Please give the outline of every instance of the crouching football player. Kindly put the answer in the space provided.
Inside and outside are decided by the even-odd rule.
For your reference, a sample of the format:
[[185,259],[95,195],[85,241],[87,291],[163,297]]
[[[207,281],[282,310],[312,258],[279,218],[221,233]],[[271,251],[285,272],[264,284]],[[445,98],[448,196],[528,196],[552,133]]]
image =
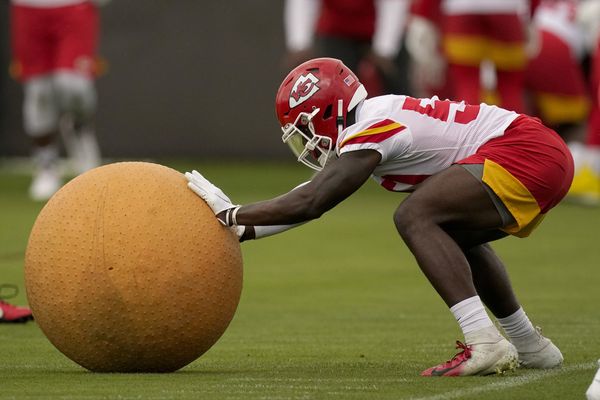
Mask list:
[[[473,105],[434,98],[418,99],[400,95],[389,95],[367,99],[366,91],[355,75],[338,59],[321,58],[308,61],[294,69],[281,84],[276,97],[276,112],[283,131],[283,141],[289,145],[301,162],[318,171],[313,179],[274,199],[241,206],[233,204],[223,192],[195,171],[186,174],[191,189],[206,201],[223,224],[232,228],[242,240],[257,239],[281,232],[322,215],[355,192],[371,176],[387,190],[410,193],[394,212],[394,221],[399,233],[415,257],[418,265],[455,316],[464,334],[465,343],[458,342],[459,353],[449,361],[425,370],[424,376],[459,376],[498,373],[520,366],[545,369],[559,366],[563,360],[560,350],[534,327],[518,302],[503,264],[487,243],[510,234],[525,238],[540,223],[546,213],[564,197],[572,181],[573,163],[569,150],[557,134],[533,118],[486,104]],[[484,308],[484,303],[498,320],[510,341],[500,334]]]

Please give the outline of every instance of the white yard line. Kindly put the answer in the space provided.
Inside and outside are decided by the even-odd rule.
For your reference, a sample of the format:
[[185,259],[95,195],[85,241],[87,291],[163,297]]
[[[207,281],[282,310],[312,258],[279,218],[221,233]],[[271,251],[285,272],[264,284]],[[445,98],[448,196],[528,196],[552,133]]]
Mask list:
[[[563,374],[576,371],[597,369],[597,362],[584,363],[571,365],[557,369],[532,371],[524,375],[495,381],[485,385],[466,389],[459,389],[442,394],[424,397],[411,398],[408,400],[445,400],[458,399],[479,394],[522,386],[541,380],[554,377]],[[581,396],[584,396],[582,391]]]

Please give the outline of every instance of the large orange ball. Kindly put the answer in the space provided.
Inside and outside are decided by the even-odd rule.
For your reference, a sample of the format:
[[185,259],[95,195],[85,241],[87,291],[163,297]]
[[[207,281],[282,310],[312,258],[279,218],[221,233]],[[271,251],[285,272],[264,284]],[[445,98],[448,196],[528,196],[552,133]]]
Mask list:
[[27,294],[35,319],[46,336],[66,356],[89,370],[107,372],[165,372],[174,371],[197,359],[219,339],[232,319],[239,301],[242,285],[242,256],[237,237],[219,223],[206,203],[187,188],[185,177],[179,172],[161,165],[139,162],[114,163],[94,169],[72,180],[53,196],[40,213],[33,227],[26,250],[25,275]]

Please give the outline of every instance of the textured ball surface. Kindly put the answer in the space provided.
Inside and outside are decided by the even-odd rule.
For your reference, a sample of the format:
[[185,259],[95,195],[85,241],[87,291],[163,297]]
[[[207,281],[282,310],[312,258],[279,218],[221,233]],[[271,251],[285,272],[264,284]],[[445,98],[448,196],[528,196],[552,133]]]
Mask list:
[[161,165],[139,162],[114,163],[97,168],[75,178],[54,195],[39,214],[31,232],[25,258],[25,277],[28,300],[38,325],[54,346],[71,359],[89,370],[103,372],[173,372],[193,361],[209,349],[225,331],[236,310],[242,287],[242,260],[240,246],[236,236],[218,222],[210,208],[187,187],[185,178],[181,173]]

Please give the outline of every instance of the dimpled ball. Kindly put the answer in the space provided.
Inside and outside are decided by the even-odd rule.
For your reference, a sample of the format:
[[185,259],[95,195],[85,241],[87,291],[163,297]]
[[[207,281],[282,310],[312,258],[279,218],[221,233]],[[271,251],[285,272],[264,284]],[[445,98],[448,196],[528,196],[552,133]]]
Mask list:
[[242,255],[237,237],[218,222],[208,205],[187,188],[187,181],[182,174],[165,166],[141,162],[114,163],[97,168],[75,178],[55,194],[40,212],[30,235],[25,258],[25,279],[28,300],[38,325],[53,345],[70,359],[91,371],[104,372],[172,372],[188,364],[207,351],[221,336],[233,317],[239,301],[242,285]]

